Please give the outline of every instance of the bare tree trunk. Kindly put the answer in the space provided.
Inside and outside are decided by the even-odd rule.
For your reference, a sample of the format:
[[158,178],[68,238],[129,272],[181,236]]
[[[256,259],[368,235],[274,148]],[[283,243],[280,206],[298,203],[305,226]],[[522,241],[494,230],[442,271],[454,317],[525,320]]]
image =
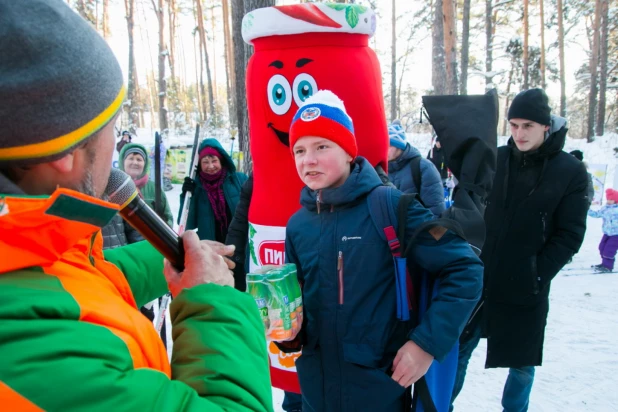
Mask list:
[[526,90],[529,88],[529,9],[529,0],[524,0],[523,22],[524,30],[523,60],[523,89]]
[[485,89],[487,91],[493,88],[493,76],[491,76],[493,64],[493,11],[492,0],[486,0],[485,28],[486,40],[486,59],[485,63],[486,77],[485,75],[486,82]]
[[217,97],[217,81],[216,72],[217,74],[216,63],[217,59],[216,58],[217,53],[216,52],[216,30],[214,10],[214,4],[210,7],[211,15],[211,21],[212,37],[213,55],[213,80],[212,84],[213,94],[213,104]]
[[600,34],[601,6],[601,0],[595,0],[595,16],[593,30],[593,37],[590,64],[590,88],[588,110],[588,117],[587,138],[588,142],[594,141],[595,133],[595,124],[598,87],[598,64],[599,56]]
[[563,0],[557,0],[558,18],[558,25],[559,33],[558,33],[560,72],[560,87],[561,91],[560,98],[560,117],[566,117],[566,82],[565,63],[564,40],[563,2]]
[[470,21],[470,16],[471,0],[464,0],[463,9],[462,36],[461,63],[460,93],[463,95],[467,95],[467,82],[468,76],[469,54],[469,43]]
[[244,15],[244,0],[231,0],[232,22],[232,36],[234,48],[234,67],[235,89],[235,103],[238,134],[239,150],[243,152],[245,159],[250,156],[249,145],[248,126],[246,126],[247,112],[246,89],[245,77],[246,73],[245,56],[244,48],[249,46],[244,43],[241,30],[242,26],[242,19]]
[[545,27],[544,20],[544,0],[539,0],[540,14],[540,26],[541,42],[540,59],[541,81],[541,86],[544,90],[546,87],[546,63],[545,59],[546,55],[545,44],[545,35],[544,31]]
[[[194,32],[194,55],[196,60],[195,63],[195,71],[196,87],[197,103],[199,116],[198,121],[201,123],[205,121],[206,117],[206,113],[204,97],[204,88],[202,75],[203,69],[201,44],[199,40],[199,30],[196,29]],[[197,20],[197,16],[195,15],[195,16]]]
[[444,21],[443,10],[443,0],[435,0],[434,7],[434,15],[432,33],[432,83],[435,95],[440,95],[446,94],[447,75],[446,71],[445,62]]
[[126,16],[128,36],[128,49],[129,54],[128,59],[128,74],[127,91],[128,105],[126,106],[129,120],[129,131],[134,132],[136,127],[140,127],[140,120],[136,112],[136,106],[138,93],[137,76],[134,51],[134,27],[135,5],[135,0],[124,0]]
[[247,110],[246,93],[246,69],[248,60],[253,53],[253,47],[244,43],[241,35],[242,19],[245,14],[258,8],[275,6],[275,0],[232,0],[233,37],[236,80],[236,107],[238,119],[238,130],[239,150],[243,151],[244,159],[244,170],[249,173],[252,161],[250,153],[249,126],[249,119]]
[[109,17],[109,0],[103,0],[103,9],[102,24],[102,28],[103,38],[108,39],[110,34]]
[[455,7],[454,0],[442,0],[443,4],[444,24],[444,46],[445,56],[446,76],[447,80],[446,89],[446,94],[457,94],[458,85],[457,76],[456,29]]
[[168,56],[170,68],[171,80],[175,90],[176,88],[176,74],[175,59],[176,55],[175,50],[175,42],[176,34],[175,36],[176,24],[176,0],[168,0],[168,7],[169,29],[169,56]]
[[392,0],[392,10],[391,25],[392,33],[391,56],[391,96],[390,120],[393,121],[397,118],[397,100],[396,91],[397,93],[396,68],[397,57],[396,46],[397,35],[396,32],[396,4],[395,0]]
[[609,13],[609,0],[601,0],[602,6],[601,14],[602,16],[601,41],[600,48],[600,66],[599,81],[600,85],[599,92],[598,109],[596,133],[601,137],[604,133],[606,106],[606,93],[607,87],[608,67],[609,21],[608,23]]
[[167,87],[165,76],[165,63],[167,51],[165,45],[164,32],[165,34],[165,22],[163,0],[158,0],[158,5],[154,4],[154,0],[151,0],[152,4],[157,16],[159,26],[158,51],[158,82],[159,112],[159,127],[161,134],[166,135],[168,131],[168,127],[166,101]]
[[230,125],[233,126],[237,125],[237,117],[235,107],[235,87],[234,64],[233,45],[231,40],[230,25],[230,21],[229,0],[222,0],[223,15],[224,35],[225,51],[224,55],[225,59],[227,97]]
[[203,50],[203,55],[201,60],[205,66],[206,70],[208,87],[208,97],[210,119],[214,118],[214,101],[212,89],[212,84],[210,68],[209,63],[209,59],[207,47],[207,42],[205,34],[203,16],[203,12],[202,7],[201,0],[195,0],[197,17],[198,21],[198,29],[200,37],[201,50]]
[[506,92],[506,97],[505,106],[503,128],[502,133],[503,137],[507,132],[508,117],[508,113],[510,101],[510,92],[515,66],[514,62],[511,63],[511,68],[509,72],[509,74]]

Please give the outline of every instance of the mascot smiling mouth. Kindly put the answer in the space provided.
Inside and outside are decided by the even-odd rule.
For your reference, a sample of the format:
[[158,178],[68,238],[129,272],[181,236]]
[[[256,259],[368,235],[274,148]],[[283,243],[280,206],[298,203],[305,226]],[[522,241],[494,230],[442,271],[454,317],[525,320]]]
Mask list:
[[272,125],[274,124],[269,122],[268,127],[272,129],[275,133],[280,142],[286,146],[289,147],[289,133],[281,131],[277,129]]

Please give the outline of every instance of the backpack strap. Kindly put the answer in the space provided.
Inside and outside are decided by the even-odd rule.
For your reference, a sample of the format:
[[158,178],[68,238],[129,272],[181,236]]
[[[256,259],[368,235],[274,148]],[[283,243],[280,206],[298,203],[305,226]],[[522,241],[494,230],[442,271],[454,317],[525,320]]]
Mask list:
[[[397,217],[394,212],[394,208],[392,202],[392,186],[379,186],[370,192],[367,198],[369,212],[372,220],[382,239],[391,245],[391,241],[395,241],[399,242],[396,235]],[[393,247],[391,247],[391,251],[393,251]],[[389,229],[388,234],[386,229]]]
[[412,178],[417,191],[419,194],[421,191],[422,178],[420,166],[422,157],[420,156],[416,156],[418,157],[413,158],[410,163],[411,167]]

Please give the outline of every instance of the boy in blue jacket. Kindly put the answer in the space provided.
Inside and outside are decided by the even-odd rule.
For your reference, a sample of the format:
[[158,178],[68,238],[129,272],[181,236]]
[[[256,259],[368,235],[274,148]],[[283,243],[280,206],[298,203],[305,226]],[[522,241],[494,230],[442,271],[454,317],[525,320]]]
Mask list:
[[[456,342],[481,293],[483,265],[463,239],[446,230],[421,233],[413,246],[412,256],[418,265],[441,278],[437,294],[425,315],[416,326],[397,319],[395,270],[391,250],[372,221],[367,201],[368,194],[383,184],[373,168],[363,157],[358,157],[353,125],[342,102],[331,91],[320,91],[305,102],[294,117],[290,131],[290,146],[300,178],[306,185],[301,194],[302,208],[288,221],[285,246],[287,262],[296,264],[303,289],[305,317],[302,355],[296,362],[303,398],[303,411],[403,411],[409,403],[410,386],[425,374],[434,359],[441,361]],[[415,200],[408,208],[406,230],[410,234],[422,224],[435,218]],[[392,203],[395,211],[402,192],[391,190]]]

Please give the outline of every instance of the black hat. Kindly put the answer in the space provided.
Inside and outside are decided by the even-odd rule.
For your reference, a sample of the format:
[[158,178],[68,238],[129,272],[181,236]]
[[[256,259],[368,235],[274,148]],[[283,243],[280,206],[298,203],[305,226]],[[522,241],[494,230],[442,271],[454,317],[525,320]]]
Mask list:
[[576,158],[581,161],[583,161],[583,152],[580,150],[574,150],[569,153]]
[[513,100],[508,112],[508,120],[515,119],[524,119],[533,121],[543,125],[550,125],[551,121],[551,109],[548,103],[548,98],[544,90],[538,88],[526,90],[519,93]]

